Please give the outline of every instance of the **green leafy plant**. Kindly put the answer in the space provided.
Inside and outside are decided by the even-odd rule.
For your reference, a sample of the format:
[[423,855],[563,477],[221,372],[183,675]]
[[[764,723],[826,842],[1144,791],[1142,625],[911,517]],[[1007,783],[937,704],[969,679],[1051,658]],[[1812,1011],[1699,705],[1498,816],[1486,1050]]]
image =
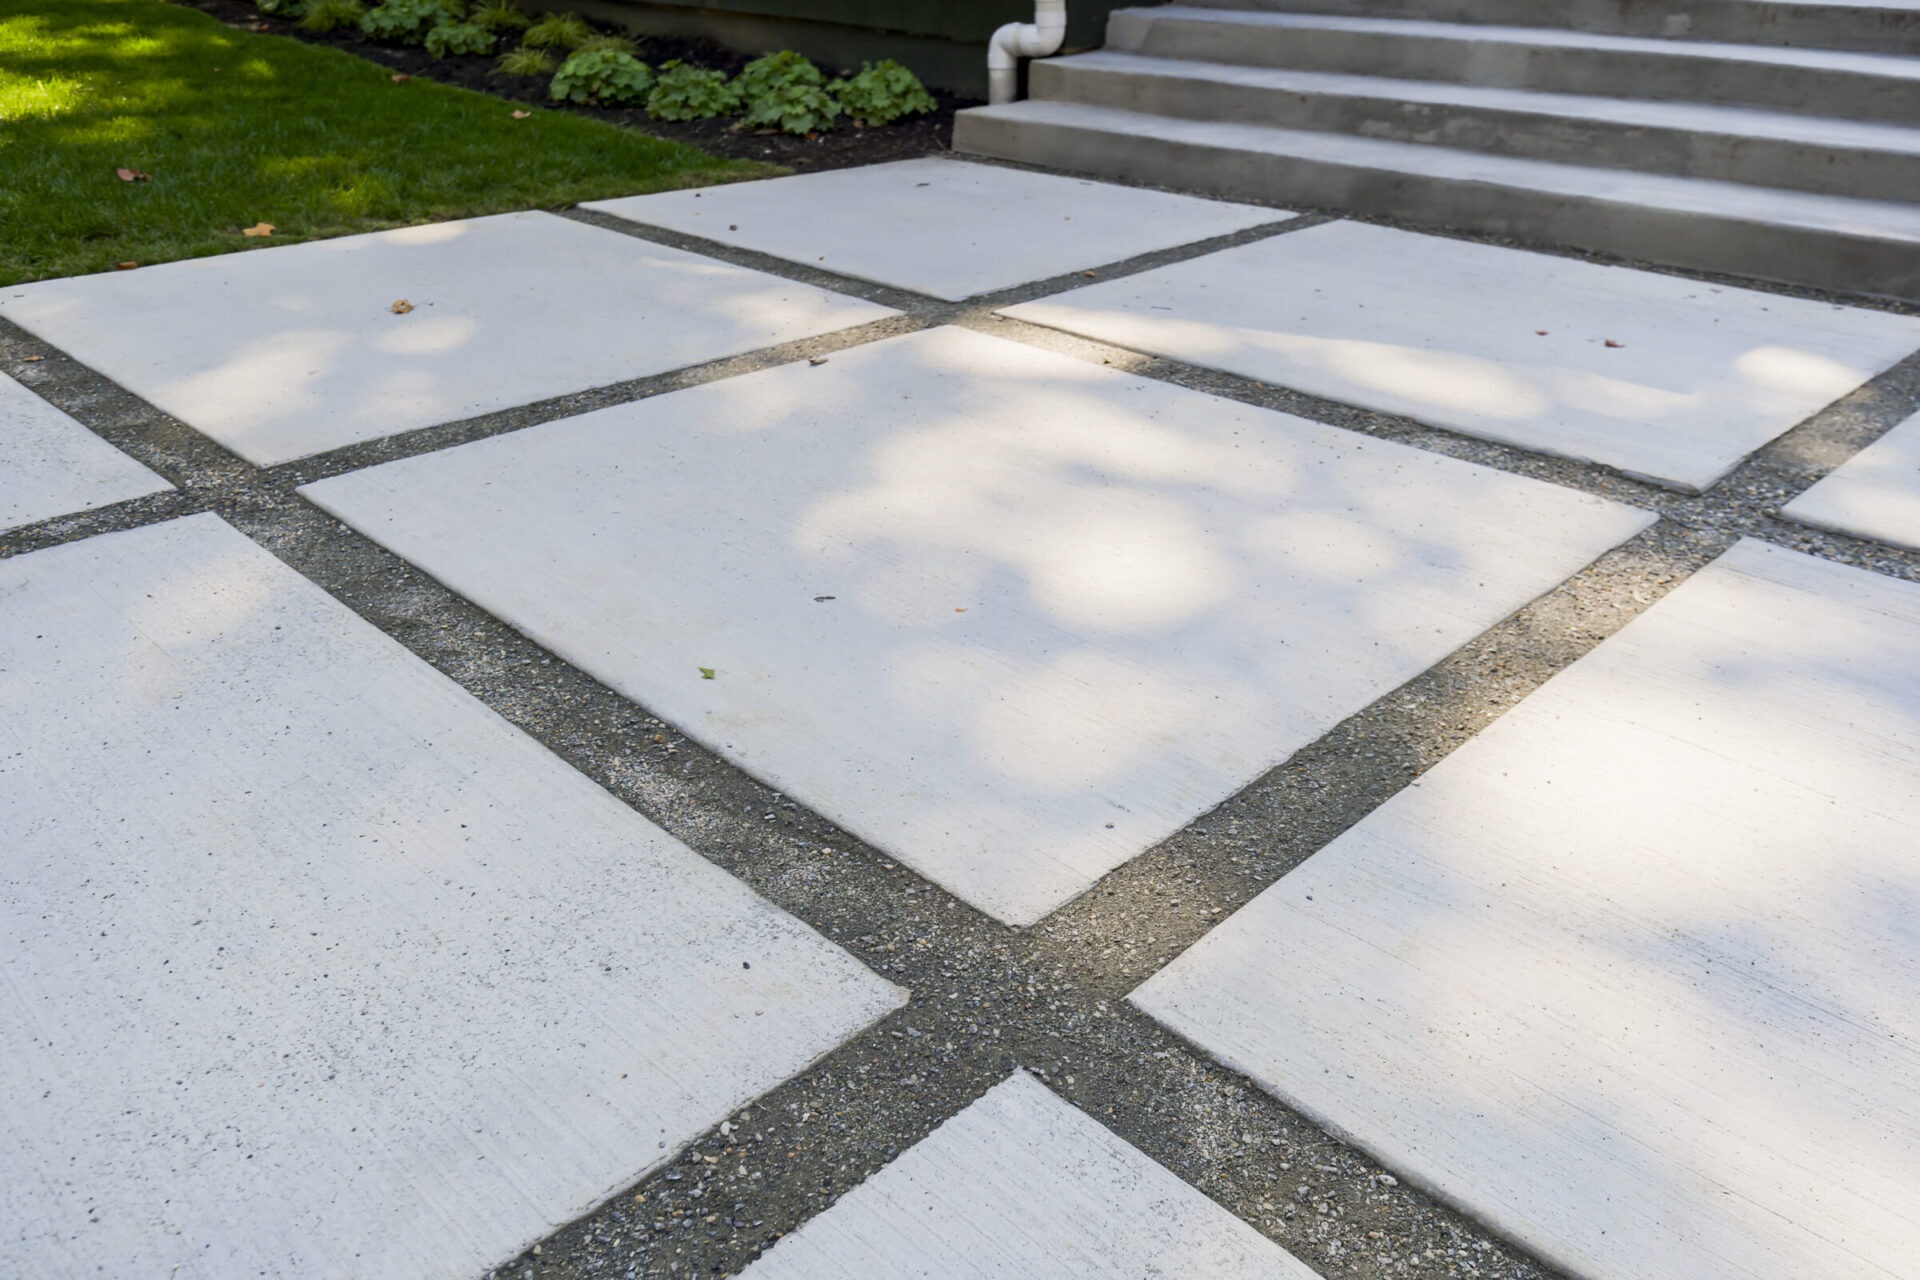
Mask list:
[[896,61],[885,60],[877,64],[864,64],[860,73],[832,84],[831,90],[848,115],[868,125],[885,125],[908,115],[935,111],[937,103],[914,73]]
[[518,76],[549,76],[556,70],[558,64],[552,54],[542,49],[531,49],[524,46],[502,54],[496,61],[496,67],[503,74]]
[[357,26],[362,20],[366,10],[360,0],[308,0],[298,24],[304,30],[320,33]]
[[442,23],[428,31],[425,40],[426,50],[436,58],[459,54],[480,55],[493,53],[497,38],[489,31],[472,22]]
[[825,89],[825,78],[818,68],[797,52],[784,51],[757,59],[744,68],[735,82],[745,105],[740,127],[774,128],[793,134],[808,134],[831,128],[841,113],[840,103]]
[[452,14],[439,0],[384,0],[380,4],[366,12],[360,23],[361,30],[372,38],[409,44],[421,44],[433,28],[448,21]]
[[831,129],[843,110],[838,101],[823,88],[795,85],[770,91],[748,103],[740,122],[742,127],[774,128],[791,134],[806,135]]
[[522,44],[534,48],[574,50],[593,37],[594,31],[584,20],[573,14],[550,14],[534,22],[523,34]]
[[614,50],[574,53],[561,65],[550,86],[550,96],[555,99],[580,103],[612,104],[644,101],[655,80],[650,68],[632,55]]
[[469,21],[494,34],[527,28],[533,19],[509,0],[491,0],[470,12]]
[[648,115],[660,120],[677,121],[711,118],[733,112],[740,107],[742,99],[739,91],[722,72],[689,66],[677,59],[666,63],[660,68],[653,88],[646,101]]
[[751,101],[772,92],[781,91],[794,87],[823,87],[826,82],[824,74],[800,53],[789,50],[767,55],[750,62],[734,81],[746,100]]
[[617,35],[603,34],[593,36],[575,47],[574,52],[578,53],[608,51],[614,51],[637,55],[638,50],[636,44],[630,39]]
[[304,15],[307,5],[307,0],[255,0],[257,9],[270,15],[293,18],[298,18]]

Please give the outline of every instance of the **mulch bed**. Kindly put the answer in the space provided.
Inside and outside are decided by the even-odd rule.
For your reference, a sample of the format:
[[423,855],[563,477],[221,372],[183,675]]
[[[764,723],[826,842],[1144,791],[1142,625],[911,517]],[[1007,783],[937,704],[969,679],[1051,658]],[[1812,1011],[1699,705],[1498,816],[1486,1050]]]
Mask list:
[[[735,130],[729,118],[674,123],[654,120],[634,107],[594,107],[552,102],[546,90],[551,77],[514,77],[498,72],[493,56],[463,55],[435,58],[423,49],[378,43],[353,30],[316,34],[302,30],[295,22],[261,13],[250,0],[174,0],[241,29],[289,36],[309,43],[341,49],[393,70],[552,110],[565,110],[696,147],[716,156],[763,161],[803,172],[849,167],[915,157],[950,149],[954,112],[981,103],[929,89],[939,104],[935,112],[871,129],[845,124],[830,132],[805,138],[772,132]],[[624,34],[635,40],[641,60],[657,67],[671,58],[734,75],[752,59],[712,41]]]

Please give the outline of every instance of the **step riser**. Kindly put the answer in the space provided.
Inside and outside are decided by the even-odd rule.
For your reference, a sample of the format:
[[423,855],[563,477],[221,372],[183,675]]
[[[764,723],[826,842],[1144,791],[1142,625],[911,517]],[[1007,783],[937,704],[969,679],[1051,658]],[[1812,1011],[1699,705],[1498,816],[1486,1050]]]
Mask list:
[[1830,147],[1817,144],[1571,119],[1561,116],[1231,84],[1180,75],[1173,63],[1166,74],[1146,74],[1089,67],[1072,60],[1033,63],[1031,87],[1035,99],[1062,101],[1192,119],[1240,122],[1405,141],[1533,159],[1696,177],[1859,198],[1904,201],[1920,197],[1920,156]]
[[1816,68],[1771,65],[1677,54],[1574,47],[1562,48],[1476,39],[1443,39],[1389,32],[1304,29],[1151,16],[1152,10],[1122,10],[1110,19],[1108,45],[1111,49],[1169,58],[1576,94],[1750,106],[1860,120],[1920,125],[1920,81]]
[[1190,0],[1208,8],[1557,28],[1612,35],[1695,40],[1874,53],[1920,55],[1920,11],[1838,5],[1809,5],[1756,0],[1627,0],[1446,0]]
[[1911,247],[1851,235],[1641,207],[1598,199],[1402,173],[1325,160],[1276,155],[1029,120],[1020,121],[964,112],[956,120],[955,150],[1123,180],[1144,182],[1238,199],[1330,208],[1393,218],[1412,225],[1451,227],[1548,245],[1560,244],[1691,269],[1920,302],[1920,258]]

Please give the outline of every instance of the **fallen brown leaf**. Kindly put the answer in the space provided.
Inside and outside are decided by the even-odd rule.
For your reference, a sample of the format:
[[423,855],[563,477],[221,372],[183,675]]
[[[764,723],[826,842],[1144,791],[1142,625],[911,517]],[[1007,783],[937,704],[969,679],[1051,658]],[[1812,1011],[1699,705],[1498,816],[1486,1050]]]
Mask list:
[[1618,349],[1624,347],[1624,344],[1608,338],[1605,342],[1605,347]]
[[122,182],[146,182],[151,181],[150,175],[138,169],[121,167],[116,169],[116,175]]
[[410,74],[404,73],[396,73],[391,76],[392,83],[399,84],[407,81],[413,78]]
[[1548,336],[1550,331],[1544,330],[1536,330],[1535,332],[1537,336]]
[[24,361],[30,363],[43,361],[47,358],[43,355],[26,356]]
[[135,269],[140,265],[137,261],[121,261],[114,264],[116,269],[121,270],[128,270]]
[[516,110],[511,113],[513,119],[519,120],[523,119],[530,118],[533,113],[525,110]]
[[274,224],[262,222],[242,230],[243,235],[249,237],[258,237],[271,236],[276,229]]
[[414,310],[414,306],[407,299],[399,299],[391,304],[389,310],[395,314],[405,314]]

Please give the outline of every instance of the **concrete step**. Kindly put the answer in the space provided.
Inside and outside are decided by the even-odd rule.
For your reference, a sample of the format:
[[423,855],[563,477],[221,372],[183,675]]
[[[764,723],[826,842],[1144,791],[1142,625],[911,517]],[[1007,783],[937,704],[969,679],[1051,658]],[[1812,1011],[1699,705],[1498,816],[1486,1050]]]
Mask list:
[[1920,55],[1920,4],[1912,0],[1847,0],[1838,4],[1814,0],[1552,0],[1551,4],[1537,0],[1197,0],[1205,8],[1572,29],[1601,34],[1852,51],[1913,56]]
[[1158,57],[1541,91],[1749,106],[1843,118],[1920,126],[1920,59],[1891,55],[1645,38],[1550,29],[1173,6],[1115,11],[1108,25],[1108,49]]
[[1031,64],[1033,97],[1199,120],[1230,121],[1432,144],[1509,156],[1687,176],[1876,200],[1920,200],[1920,128],[1724,106],[1531,92],[1509,89],[1167,59],[1105,51]]
[[1189,120],[1058,101],[1032,100],[962,112],[956,122],[954,149],[1101,176],[1297,207],[1305,205],[1390,217],[1409,224],[1454,228],[1545,244],[1574,246],[1679,267],[1920,302],[1920,206],[1785,191],[1710,180],[1579,166],[1397,141],[1230,122]]

